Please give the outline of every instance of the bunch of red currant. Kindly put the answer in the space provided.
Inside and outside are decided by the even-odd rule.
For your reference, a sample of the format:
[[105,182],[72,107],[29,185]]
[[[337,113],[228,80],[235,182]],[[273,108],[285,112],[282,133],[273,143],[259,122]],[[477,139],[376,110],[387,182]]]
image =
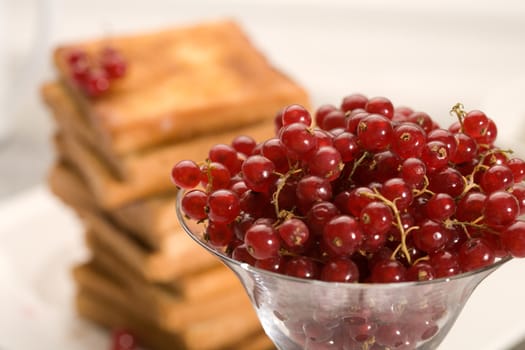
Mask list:
[[200,165],[190,160],[179,161],[172,169],[172,180],[179,187],[187,190],[182,198],[181,209],[186,216],[205,224],[205,238],[210,245],[237,260],[264,269],[296,277],[341,282],[393,282],[426,280],[449,276],[487,266],[503,256],[525,257],[525,222],[517,219],[525,211],[525,161],[512,156],[510,151],[494,147],[497,131],[495,123],[481,111],[466,112],[461,104],[455,105],[450,112],[458,118],[448,129],[440,128],[428,114],[405,107],[394,107],[389,99],[383,97],[367,98],[359,93],[344,98],[339,108],[331,105],[321,106],[315,113],[315,128],[309,111],[298,105],[287,106],[276,117],[276,136],[258,144],[248,136],[238,136],[230,144],[218,144],[209,149],[209,157]]
[[76,49],[70,52],[66,59],[69,66],[71,76],[79,88],[89,97],[97,97],[109,90],[112,81],[125,75],[127,67],[126,61],[119,51],[111,47],[107,46],[102,49],[96,56],[91,56],[84,50]]

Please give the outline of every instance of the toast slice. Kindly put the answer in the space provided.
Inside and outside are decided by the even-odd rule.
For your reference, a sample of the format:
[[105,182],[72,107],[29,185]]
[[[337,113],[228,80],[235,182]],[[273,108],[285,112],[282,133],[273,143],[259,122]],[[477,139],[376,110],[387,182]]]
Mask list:
[[[174,194],[168,194],[154,196],[133,202],[118,208],[105,212],[111,219],[124,229],[154,250],[169,250],[170,246],[177,245],[178,236],[182,231],[175,212],[175,205],[176,199]],[[69,206],[76,210],[102,211],[97,207],[95,199],[89,190],[85,182],[75,168],[66,162],[57,162],[50,170],[48,176],[48,184],[53,193]]]
[[[99,136],[99,142],[113,154],[122,154],[153,147],[162,143],[178,141],[209,133],[234,129],[272,118],[279,109],[291,103],[309,105],[308,97],[304,89],[272,65],[265,56],[258,51],[239,26],[233,20],[219,20],[146,34],[122,36],[68,44],[57,48],[54,53],[54,62],[61,78],[67,86],[83,114]],[[94,56],[107,46],[119,51],[127,62],[128,71],[105,95],[95,98],[87,98],[78,88],[72,78],[68,58],[72,50],[81,49]]]

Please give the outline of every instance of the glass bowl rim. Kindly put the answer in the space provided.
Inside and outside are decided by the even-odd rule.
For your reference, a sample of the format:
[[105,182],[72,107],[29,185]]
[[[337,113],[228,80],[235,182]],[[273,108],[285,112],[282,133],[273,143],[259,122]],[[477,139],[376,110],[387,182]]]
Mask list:
[[446,277],[429,280],[419,281],[411,281],[384,283],[375,283],[363,282],[353,283],[324,281],[315,279],[308,279],[291,276],[258,268],[247,263],[241,262],[229,257],[218,250],[210,246],[195,234],[187,224],[187,220],[192,220],[185,217],[180,208],[183,195],[187,190],[179,189],[176,196],[176,215],[184,231],[196,242],[202,247],[220,259],[243,269],[249,272],[280,279],[302,284],[314,285],[325,288],[330,287],[353,288],[357,289],[368,288],[384,289],[395,288],[415,287],[428,285],[445,283],[475,276],[491,270],[495,270],[507,262],[513,259],[511,254],[501,258],[492,264],[473,270]]

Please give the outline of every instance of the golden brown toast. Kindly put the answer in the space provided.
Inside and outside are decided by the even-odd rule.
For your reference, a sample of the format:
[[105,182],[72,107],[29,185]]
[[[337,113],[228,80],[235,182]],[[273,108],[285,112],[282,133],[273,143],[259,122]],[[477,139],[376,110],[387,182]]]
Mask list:
[[[218,318],[222,314],[229,312],[234,312],[238,309],[243,308],[251,309],[251,304],[241,285],[237,283],[233,288],[223,288],[220,284],[216,284],[214,290],[197,298],[187,298],[183,295],[164,286],[150,283],[141,279],[106,252],[99,252],[99,246],[91,245],[91,249],[95,253],[91,262],[76,267],[73,273],[76,283],[83,288],[96,291],[101,294],[119,295],[120,299],[128,300],[128,303],[134,302],[142,313],[142,317],[171,332],[177,332],[189,328],[193,324],[214,318]],[[209,275],[210,280],[214,280],[215,269],[210,269],[194,279],[190,277],[183,283],[195,285],[191,288],[199,288],[199,284]],[[125,292],[125,296],[113,292],[116,289]],[[116,262],[117,266],[108,265],[109,261]],[[235,278],[231,272],[228,278]],[[225,269],[223,266],[217,269]]]
[[[104,211],[108,216],[120,226],[125,229],[154,250],[168,250],[170,246],[177,244],[178,234],[182,233],[175,211],[175,194],[168,194],[149,197],[123,206],[110,211]],[[59,162],[52,166],[48,175],[48,184],[53,193],[74,209],[80,210],[101,211],[97,206],[94,198],[87,187],[86,183],[78,173],[71,165],[64,162]]]
[[238,314],[236,320],[233,316],[218,325],[216,320],[204,322],[183,334],[175,334],[162,329],[144,318],[134,304],[125,298],[119,298],[118,295],[122,295],[122,290],[119,294],[118,289],[112,289],[110,294],[106,294],[84,288],[80,288],[77,292],[75,299],[76,308],[79,315],[109,329],[116,329],[123,328],[131,330],[138,338],[141,345],[145,345],[152,350],[171,350],[175,349],[184,350],[267,350],[275,348],[267,337],[259,330],[237,337],[235,333],[229,334],[231,326],[238,327],[243,320],[244,314]]
[[113,254],[142,275],[148,281],[166,282],[187,274],[189,274],[209,268],[218,264],[217,259],[197,245],[188,235],[181,233],[178,237],[177,244],[169,247],[169,249],[161,251],[152,250],[142,244],[126,231],[120,228],[103,216],[98,213],[86,211],[82,215],[86,225],[96,236],[97,240],[101,242],[111,250]]
[[[286,105],[294,103],[309,105],[307,93],[297,84],[271,65],[267,59],[257,50],[237,24],[230,20],[222,20],[166,30],[149,34],[122,36],[69,44],[55,49],[54,61],[61,77],[75,97],[80,108],[98,135],[101,143],[114,154],[121,154],[165,143],[191,138],[197,135],[228,130],[273,117],[277,111]],[[96,98],[87,98],[76,86],[71,76],[67,59],[72,49],[82,49],[93,55],[109,45],[122,54],[127,62],[128,70],[124,77],[113,86],[107,94]]]
[[94,149],[71,133],[63,132],[55,136],[55,145],[59,154],[65,158],[79,170],[96,200],[98,206],[104,209],[109,210],[124,206],[124,205],[147,197],[176,191],[175,185],[171,182],[170,173],[172,166],[182,159],[204,160],[207,156],[210,148],[217,143],[229,143],[239,134],[249,135],[258,141],[262,141],[272,134],[274,127],[272,122],[265,123],[253,124],[247,127],[236,130],[208,136],[199,137],[179,143],[153,150],[146,155],[126,158],[125,163],[127,177],[124,182],[118,178],[103,157]]

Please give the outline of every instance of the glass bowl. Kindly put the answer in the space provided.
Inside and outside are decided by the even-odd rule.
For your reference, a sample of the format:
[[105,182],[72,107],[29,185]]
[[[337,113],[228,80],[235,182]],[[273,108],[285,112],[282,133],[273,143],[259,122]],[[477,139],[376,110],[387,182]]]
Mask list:
[[379,284],[359,283],[340,283],[301,279],[271,272],[231,259],[222,252],[208,245],[202,237],[202,226],[185,218],[180,209],[180,202],[184,191],[180,191],[177,200],[177,215],[185,231],[200,245],[218,258],[235,273],[244,287],[267,334],[279,350],[329,350],[389,350],[436,349],[450,330],[471,294],[481,281],[512,258],[504,258],[485,268],[451,277],[428,281]]

